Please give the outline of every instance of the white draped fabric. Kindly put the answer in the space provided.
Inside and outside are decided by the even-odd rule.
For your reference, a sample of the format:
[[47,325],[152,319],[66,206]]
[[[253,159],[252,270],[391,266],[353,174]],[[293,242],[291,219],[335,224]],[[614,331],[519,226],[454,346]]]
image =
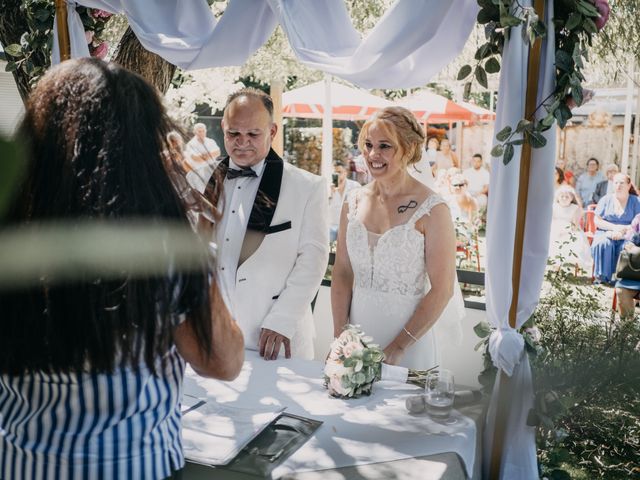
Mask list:
[[[126,15],[133,31],[146,49],[187,70],[232,65],[242,65],[269,37],[278,23],[283,28],[298,59],[304,64],[350,81],[365,88],[405,88],[423,85],[459,53],[474,25],[478,8],[476,0],[421,0],[398,0],[364,40],[354,27],[343,0],[304,1],[290,0],[231,0],[220,20],[216,21],[205,0],[158,0],[150,8],[148,0],[78,0],[76,4]],[[84,39],[84,33],[75,8],[76,2],[68,1],[71,39]],[[72,50],[72,57],[88,55],[88,51]],[[59,58],[58,47],[54,41],[54,59]]]
[[[524,341],[520,334],[509,326],[508,315],[512,297],[512,269],[517,209],[503,207],[517,204],[521,147],[516,147],[513,160],[505,167],[501,158],[492,158],[491,193],[489,198],[487,228],[487,316],[491,324],[497,329],[490,339],[490,349],[494,363],[499,369],[485,432],[485,450],[484,467],[488,469],[495,427],[497,394],[501,374],[511,375],[508,412],[497,413],[503,418],[508,415],[502,460],[501,479],[538,479],[535,443],[535,429],[526,425],[527,416],[533,404],[533,392],[530,366],[524,350]],[[533,149],[530,171],[522,273],[516,323],[518,329],[531,316],[538,302],[546,265],[553,196],[553,174],[556,143],[553,127],[546,133],[547,145],[543,148]],[[513,28],[504,48],[495,131],[499,131],[507,125],[514,127],[524,116],[529,48],[523,41],[520,28]],[[543,44],[536,106],[554,89],[555,73],[555,47],[554,28],[549,28]],[[546,0],[545,5],[545,22],[550,26],[553,15],[553,1]],[[542,107],[537,114],[543,116],[547,113]],[[522,6],[531,6],[531,0],[526,0]]]

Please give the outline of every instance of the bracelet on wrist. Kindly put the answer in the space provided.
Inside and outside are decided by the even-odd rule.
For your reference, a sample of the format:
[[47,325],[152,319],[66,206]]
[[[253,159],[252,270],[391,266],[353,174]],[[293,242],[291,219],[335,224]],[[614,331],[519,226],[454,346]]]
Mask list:
[[417,339],[407,328],[403,327],[403,331],[412,339],[416,342],[418,341],[418,337]]

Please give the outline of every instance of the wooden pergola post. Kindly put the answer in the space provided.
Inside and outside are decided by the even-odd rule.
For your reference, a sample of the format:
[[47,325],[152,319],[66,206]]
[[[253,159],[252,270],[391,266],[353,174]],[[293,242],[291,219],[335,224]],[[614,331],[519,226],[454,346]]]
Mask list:
[[[517,316],[523,253],[529,182],[532,148],[529,142],[525,142],[522,147],[519,177],[519,183],[512,274],[512,298],[509,313],[509,326],[515,329]],[[512,379],[503,372],[499,372],[500,378],[497,404],[496,409],[496,422],[493,439],[489,478],[495,480],[500,478],[501,465],[509,407],[509,397],[505,394]],[[542,42],[542,38],[537,38],[530,50],[528,61],[527,83],[525,105],[525,119],[532,119],[536,109]],[[545,18],[544,0],[534,0],[534,6],[536,13],[541,20]]]
[[71,58],[69,29],[67,18],[67,5],[66,0],[55,0],[56,23],[58,35],[58,43],[60,54],[60,61],[62,62]]
[[273,101],[274,113],[273,111],[274,121],[277,126],[277,133],[272,143],[272,147],[277,154],[282,157],[284,150],[284,140],[283,121],[282,108],[283,82],[280,80],[273,80],[270,85],[270,95]]

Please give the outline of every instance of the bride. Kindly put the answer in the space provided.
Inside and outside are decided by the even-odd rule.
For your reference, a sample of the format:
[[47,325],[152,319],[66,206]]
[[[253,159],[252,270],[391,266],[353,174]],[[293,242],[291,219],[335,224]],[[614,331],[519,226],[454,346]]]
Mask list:
[[334,325],[334,335],[338,336],[346,323],[357,324],[384,349],[386,363],[423,369],[435,366],[438,361],[437,344],[433,327],[440,317],[457,316],[457,311],[442,315],[456,290],[455,252],[456,240],[451,217],[444,199],[409,174],[407,168],[420,160],[425,138],[423,131],[410,111],[401,107],[387,107],[377,113],[363,125],[358,141],[373,180],[369,185],[352,191],[342,209],[335,265],[333,270],[331,294]]

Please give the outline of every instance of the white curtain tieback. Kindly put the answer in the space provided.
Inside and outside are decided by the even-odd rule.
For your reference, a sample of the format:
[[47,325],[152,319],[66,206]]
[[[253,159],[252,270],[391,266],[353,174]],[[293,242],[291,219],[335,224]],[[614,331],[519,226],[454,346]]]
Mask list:
[[510,328],[504,328],[493,331],[489,339],[489,350],[493,363],[497,368],[502,370],[510,377],[521,359],[524,351],[525,342],[523,337],[517,330]]

